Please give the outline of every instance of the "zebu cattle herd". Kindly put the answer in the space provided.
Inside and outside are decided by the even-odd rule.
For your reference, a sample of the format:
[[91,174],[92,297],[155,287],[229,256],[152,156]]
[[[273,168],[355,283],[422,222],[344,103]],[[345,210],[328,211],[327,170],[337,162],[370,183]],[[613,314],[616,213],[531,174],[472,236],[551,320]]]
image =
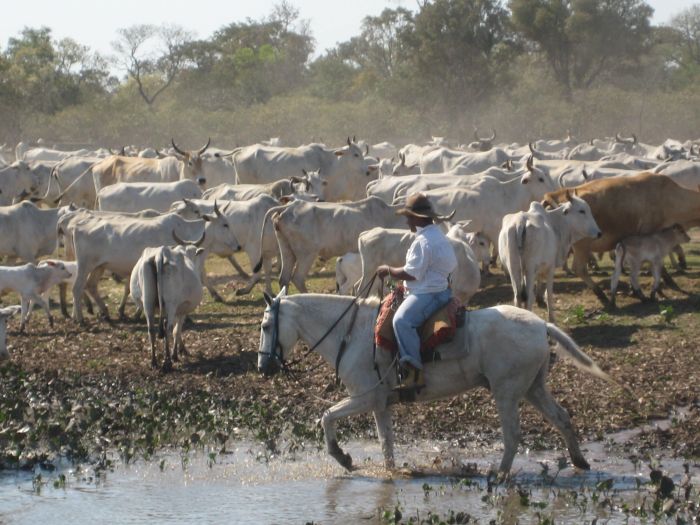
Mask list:
[[[95,304],[104,318],[110,315],[98,287],[106,271],[122,281],[124,288],[118,315],[124,317],[129,295],[146,317],[154,367],[157,331],[165,338],[164,368],[170,367],[182,345],[183,320],[201,302],[203,286],[217,299],[221,299],[203,269],[208,254],[229,258],[236,272],[249,279],[236,295],[248,294],[263,279],[265,292],[271,293],[272,267],[278,264],[280,286],[293,284],[304,293],[308,274],[317,258],[337,258],[337,290],[352,295],[368,283],[379,264],[400,265],[413,236],[395,211],[413,191],[425,192],[440,215],[457,210],[447,232],[460,264],[451,281],[455,294],[466,304],[480,286],[481,278],[498,259],[512,281],[514,305],[532,309],[534,299],[547,299],[549,321],[554,321],[553,294],[554,269],[564,267],[573,251],[573,269],[606,305],[613,302],[623,263],[629,264],[634,294],[643,297],[637,277],[642,261],[652,261],[654,277],[652,297],[659,291],[662,258],[689,240],[684,230],[700,222],[700,143],[669,140],[660,145],[641,144],[635,136],[597,139],[579,143],[569,133],[564,140],[540,140],[524,144],[496,144],[496,131],[484,138],[475,130],[473,143],[451,148],[442,137],[398,148],[387,142],[372,145],[350,138],[339,148],[317,143],[280,148],[279,139],[231,150],[212,148],[210,139],[200,149],[182,150],[172,139],[170,148],[122,148],[118,155],[106,148],[67,151],[23,144],[0,152],[0,253],[18,266],[0,266],[0,288],[19,293],[22,331],[35,303],[43,307],[52,321],[45,294],[53,285],[72,286],[73,319],[83,323],[82,306]],[[614,252],[617,262],[611,298],[593,282],[587,271],[594,253]],[[19,310],[11,307],[0,310],[0,356],[9,358],[5,345],[5,320]],[[247,276],[233,255],[243,250],[254,273]],[[61,251],[65,259],[42,260]]]

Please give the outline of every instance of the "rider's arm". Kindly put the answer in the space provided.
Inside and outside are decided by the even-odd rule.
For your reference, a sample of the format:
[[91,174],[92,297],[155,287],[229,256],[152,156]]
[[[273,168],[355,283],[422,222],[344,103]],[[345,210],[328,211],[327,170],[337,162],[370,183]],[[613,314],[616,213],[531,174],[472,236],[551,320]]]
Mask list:
[[384,276],[389,275],[393,278],[399,280],[414,281],[416,278],[406,272],[403,267],[392,267],[385,265],[383,265],[377,268],[377,275],[381,278],[386,277]]

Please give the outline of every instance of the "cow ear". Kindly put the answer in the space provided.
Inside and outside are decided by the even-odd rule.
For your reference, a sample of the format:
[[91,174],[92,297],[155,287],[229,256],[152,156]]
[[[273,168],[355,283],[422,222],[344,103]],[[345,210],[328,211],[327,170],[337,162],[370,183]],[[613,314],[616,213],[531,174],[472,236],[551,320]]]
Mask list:
[[287,196],[282,196],[278,199],[280,203],[285,204],[287,204],[293,200],[294,199],[290,196],[286,195]]
[[57,266],[55,262],[50,260],[46,260],[48,261],[45,261],[48,266],[55,267]]
[[529,174],[526,174],[522,176],[521,180],[521,184],[528,184],[530,180],[530,178]]
[[195,256],[199,256],[205,252],[206,251],[205,249],[200,247],[201,248],[197,248],[195,252]]
[[201,217],[202,220],[209,222],[213,220],[213,217],[209,215],[205,214],[204,213]]
[[338,155],[338,157],[343,155],[345,153],[341,150],[337,150],[334,152],[337,157]]

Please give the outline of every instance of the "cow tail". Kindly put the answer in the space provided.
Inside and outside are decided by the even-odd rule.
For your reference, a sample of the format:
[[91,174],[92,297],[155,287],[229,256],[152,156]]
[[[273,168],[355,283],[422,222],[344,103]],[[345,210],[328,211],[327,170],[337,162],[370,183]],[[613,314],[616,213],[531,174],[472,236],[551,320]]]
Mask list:
[[276,206],[271,208],[266,212],[262,225],[260,235],[260,242],[258,246],[260,247],[260,251],[259,258],[253,270],[254,273],[257,273],[261,270],[263,262],[263,244],[266,225],[268,221],[276,211],[279,211],[285,208],[287,206]]
[[166,322],[165,305],[163,294],[163,272],[165,263],[164,258],[164,250],[160,250],[155,258],[155,264],[156,282],[158,301],[160,318],[159,319],[159,338],[165,338],[165,324]]
[[237,170],[236,159],[237,155],[242,151],[242,148],[236,148],[231,155],[231,162],[234,168],[235,182],[235,184],[240,184],[240,178]]
[[519,298],[522,304],[527,302],[527,289],[525,280],[526,270],[523,263],[524,260],[523,253],[525,247],[527,227],[527,219],[522,216],[516,225],[515,232],[515,249],[511,248],[510,258],[518,258],[510,263],[514,266],[517,265],[519,269],[520,278],[520,282],[517,283],[519,290]]

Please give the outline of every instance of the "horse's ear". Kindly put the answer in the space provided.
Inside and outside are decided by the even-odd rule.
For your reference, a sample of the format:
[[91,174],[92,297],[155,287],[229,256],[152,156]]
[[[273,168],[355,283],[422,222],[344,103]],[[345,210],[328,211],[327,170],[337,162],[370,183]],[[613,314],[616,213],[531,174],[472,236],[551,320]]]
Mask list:
[[263,291],[263,297],[265,301],[268,306],[271,306],[272,304],[273,299],[272,298],[267,292]]

